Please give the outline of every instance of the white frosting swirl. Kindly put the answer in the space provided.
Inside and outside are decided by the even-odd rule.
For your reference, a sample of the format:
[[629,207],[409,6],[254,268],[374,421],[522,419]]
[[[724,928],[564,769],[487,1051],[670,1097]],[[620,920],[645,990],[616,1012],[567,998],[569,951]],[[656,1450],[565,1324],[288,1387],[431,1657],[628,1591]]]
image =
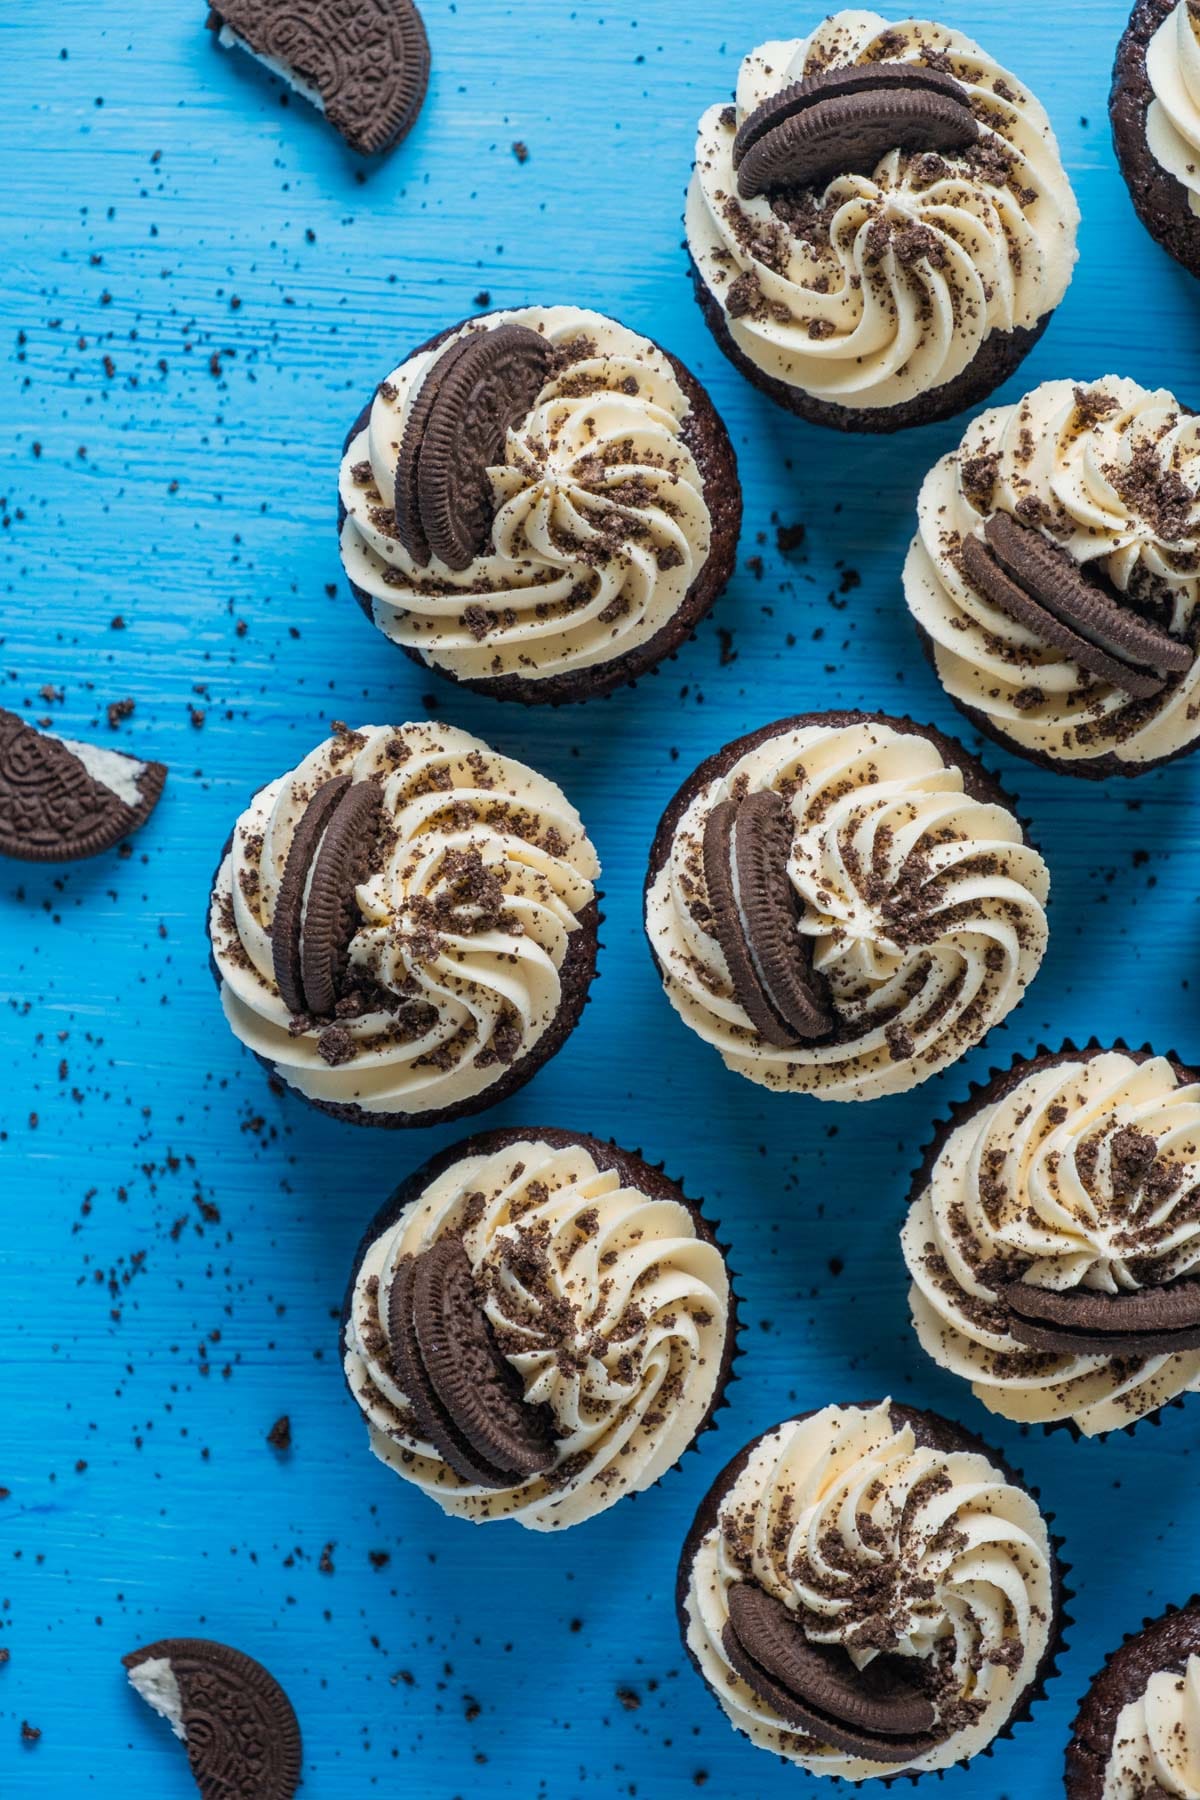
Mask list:
[[[216,880],[210,910],[210,930],[226,1016],[236,1035],[306,1097],[323,1103],[353,1105],[369,1114],[421,1114],[473,1100],[537,1045],[559,1010],[567,947],[593,897],[599,862],[576,811],[555,784],[462,731],[437,722],[344,731],[320,744],[295,769],[260,790],[238,821]],[[375,866],[354,894],[361,918],[348,950],[352,975],[361,982],[364,1003],[336,1022],[354,1048],[349,1060],[329,1061],[328,1022],[293,1021],[275,983],[270,927],[294,832],[316,787],[339,773],[382,783],[382,805]]]
[[1109,1761],[1105,1771],[1102,1800],[1140,1800],[1154,1787],[1176,1800],[1200,1800],[1200,1657],[1191,1655],[1182,1674],[1169,1669],[1153,1674],[1141,1696],[1125,1704],[1118,1716]]
[[1014,1337],[998,1289],[1014,1279],[1056,1292],[1085,1288],[1112,1295],[1133,1292],[1200,1272],[1200,1086],[1183,1082],[1175,1064],[1160,1056],[1140,1062],[1121,1051],[1106,1051],[1087,1058],[1065,1057],[1028,1074],[998,1099],[986,1098],[948,1135],[925,1188],[915,1199],[902,1234],[914,1323],[923,1348],[943,1367],[971,1381],[975,1395],[992,1411],[1019,1422],[1072,1421],[1086,1436],[1123,1427],[1200,1384],[1200,1350],[1150,1356],[1058,1355],[1033,1350]]
[[1200,420],[1184,413],[1173,395],[1109,375],[1085,387],[1064,379],[1044,383],[1015,405],[992,409],[971,422],[960,446],[933,466],[920,490],[918,530],[904,568],[905,595],[916,621],[933,642],[937,672],[951,698],[979,713],[1020,748],[1070,762],[1110,754],[1132,766],[1156,760],[1190,746],[1200,734],[1200,659],[1150,699],[1137,700],[1093,676],[983,598],[961,571],[961,544],[994,511],[1008,511],[1045,530],[1080,564],[1096,563],[1118,591],[1147,603],[1165,627],[1194,641],[1200,586]]
[[[962,33],[920,20],[891,24],[874,12],[851,8],[825,20],[808,38],[761,44],[740,66],[735,108],[712,106],[700,121],[686,220],[688,244],[699,275],[722,308],[735,347],[768,376],[826,401],[862,409],[892,407],[950,382],[969,365],[991,332],[1031,327],[1060,303],[1074,270],[1078,210],[1046,112],[1022,84]],[[732,156],[735,131],[760,104],[792,83],[828,68],[874,61],[928,63],[953,75],[967,92],[981,132],[979,144],[962,153],[928,156],[893,150],[870,175],[837,176],[822,192],[746,200],[739,195]]]
[[[1015,1005],[1040,965],[1047,939],[1048,870],[1008,809],[966,795],[961,768],[947,762],[931,738],[866,716],[849,723],[815,721],[782,727],[700,788],[681,815],[669,852],[647,889],[646,925],[668,997],[685,1022],[719,1050],[727,1066],[763,1085],[843,1102],[909,1090],[968,1050]],[[732,795],[762,789],[778,790],[790,805],[793,839],[788,875],[804,907],[798,928],[809,941],[814,968],[828,984],[837,1022],[831,1038],[780,1049],[759,1036],[734,994],[725,958],[713,931],[703,867],[703,827],[713,808]]]
[[445,348],[478,326],[469,323],[436,347],[409,358],[380,386],[367,425],[350,443],[341,464],[340,495],[347,514],[341,534],[342,561],[353,584],[371,597],[374,621],[391,640],[461,679],[476,681],[511,675],[535,681],[604,664],[648,643],[677,613],[710,556],[711,526],[703,479],[687,440],[691,408],[669,359],[649,340],[598,313],[572,307],[530,307],[488,315],[487,329],[508,321],[539,332],[563,354],[528,416],[508,433],[504,463],[490,471],[496,506],[489,547],[461,572],[433,559],[426,568],[415,563],[396,536],[393,502],[397,461],[410,411],[426,374]]
[[861,1669],[883,1651],[910,1659],[938,1714],[940,1742],[904,1766],[915,1772],[946,1768],[987,1748],[1034,1683],[1050,1642],[1055,1610],[1053,1563],[1046,1525],[1034,1498],[975,1451],[945,1451],[918,1445],[910,1423],[895,1427],[886,1401],[873,1409],[833,1406],[765,1433],[723,1497],[716,1524],[705,1534],[693,1559],[686,1597],[687,1645],[732,1724],[758,1744],[813,1772],[851,1781],[897,1775],[899,1767],[838,1749],[789,1728],[731,1667],[722,1642],[730,1586],[749,1578],[796,1612],[811,1643],[842,1647]]
[[1180,0],[1147,45],[1146,70],[1154,95],[1146,114],[1147,144],[1158,165],[1185,187],[1192,211],[1200,216],[1200,9],[1193,0]]
[[[372,1449],[390,1467],[432,1496],[446,1512],[483,1522],[506,1517],[537,1531],[560,1530],[604,1511],[624,1495],[651,1487],[686,1451],[715,1399],[730,1322],[730,1284],[721,1251],[697,1232],[696,1220],[682,1200],[649,1195],[598,1164],[585,1144],[557,1148],[534,1135],[530,1140],[459,1159],[434,1180],[372,1244],[358,1272],[346,1333],[346,1378],[368,1420]],[[485,1310],[522,1382],[528,1403],[549,1405],[558,1431],[555,1465],[548,1473],[499,1490],[475,1486],[455,1474],[420,1433],[394,1375],[388,1347],[388,1298],[397,1261],[457,1231],[486,1288]]]

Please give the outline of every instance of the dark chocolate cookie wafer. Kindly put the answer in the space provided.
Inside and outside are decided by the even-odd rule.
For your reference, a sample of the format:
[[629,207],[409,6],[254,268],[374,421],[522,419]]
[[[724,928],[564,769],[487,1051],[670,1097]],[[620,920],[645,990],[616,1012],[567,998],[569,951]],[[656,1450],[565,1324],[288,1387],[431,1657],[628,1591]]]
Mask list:
[[284,1003],[294,1015],[303,1014],[307,1009],[302,977],[301,946],[304,895],[310,870],[329,820],[351,782],[351,776],[342,775],[325,782],[312,797],[294,832],[271,923],[272,956],[275,979]]
[[417,1258],[405,1256],[397,1264],[388,1297],[388,1332],[391,1360],[400,1386],[411,1407],[422,1435],[437,1449],[449,1467],[464,1480],[482,1487],[502,1488],[511,1485],[508,1472],[477,1453],[440,1400],[426,1367],[415,1322],[415,1279]]
[[1001,572],[1020,588],[1026,599],[1027,624],[1032,618],[1030,602],[1050,617],[1030,626],[1045,636],[1057,626],[1065,648],[1066,638],[1083,641],[1084,650],[1074,659],[1109,681],[1114,662],[1125,672],[1117,685],[1134,694],[1133,680],[1148,694],[1157,691],[1166,675],[1186,671],[1194,660],[1191,648],[1133,610],[1095,571],[1085,572],[1067,552],[1036,530],[1004,511],[993,513],[984,526],[984,544],[970,538],[964,546],[964,565],[977,585],[988,579],[980,553],[990,553]]
[[161,796],[168,773],[164,764],[141,761],[122,752],[76,743],[37,730],[18,715],[0,708],[0,854],[34,862],[59,862],[89,858],[113,847],[145,823]]
[[399,452],[394,485],[394,513],[398,537],[415,562],[422,567],[429,563],[431,550],[421,519],[418,476],[421,449],[429,420],[436,402],[443,377],[470,347],[470,333],[447,347],[427,371],[412,401]]
[[423,21],[413,0],[217,0],[208,17],[209,28],[218,33],[227,25],[245,48],[318,96],[321,110],[350,146],[365,155],[391,148],[409,132],[419,113],[429,84],[430,52]]
[[786,804],[773,790],[762,790],[738,802],[722,801],[706,820],[703,850],[704,870],[714,933],[725,955],[736,997],[760,1035],[777,1047],[792,1047],[798,1040],[819,1037],[833,1024],[813,975],[805,941],[798,928],[798,905],[786,870],[791,841]]
[[220,1642],[185,1638],[160,1641],[126,1655],[122,1660],[137,1691],[169,1720],[183,1738],[195,1784],[206,1800],[292,1800],[302,1776],[302,1739],[295,1713],[280,1683],[258,1662]]
[[795,1613],[752,1581],[743,1581],[728,1589],[729,1618],[721,1638],[730,1663],[742,1677],[787,1723],[851,1754],[886,1762],[909,1763],[940,1741],[933,1735],[937,1717],[930,1701],[899,1675],[892,1663],[879,1658],[860,1671],[843,1650],[809,1643]]
[[978,140],[979,130],[966,90],[951,77],[919,65],[881,64],[831,70],[791,86],[765,102],[743,124],[733,145],[739,192],[745,199],[778,189],[819,185],[841,174],[870,174],[884,155],[895,149],[949,152],[963,149]]
[[502,460],[508,428],[528,415],[544,384],[554,358],[551,346],[536,332],[509,322],[492,329],[474,332],[447,351],[425,378],[435,383],[434,396],[424,426],[417,463],[417,493],[422,531],[433,553],[454,570],[466,569],[486,543],[495,507],[487,470]]
[[1167,1355],[1200,1347],[1200,1280],[1186,1279],[1165,1286],[1116,1295],[1086,1288],[1053,1291],[1014,1280],[1001,1291],[1009,1311],[1012,1336],[1036,1349],[1054,1353],[1136,1356]]
[[415,1331],[427,1373],[438,1399],[475,1451],[516,1480],[542,1473],[554,1463],[554,1446],[549,1415],[544,1408],[525,1404],[521,1380],[501,1350],[477,1296],[472,1266],[460,1239],[445,1236],[419,1257],[414,1270],[413,1297]]
[[382,795],[378,783],[366,781],[350,785],[341,797],[326,828],[318,850],[304,910],[301,956],[302,985],[307,1010],[318,1017],[334,1011],[345,957],[358,917],[354,891],[369,869],[370,853],[377,829]]

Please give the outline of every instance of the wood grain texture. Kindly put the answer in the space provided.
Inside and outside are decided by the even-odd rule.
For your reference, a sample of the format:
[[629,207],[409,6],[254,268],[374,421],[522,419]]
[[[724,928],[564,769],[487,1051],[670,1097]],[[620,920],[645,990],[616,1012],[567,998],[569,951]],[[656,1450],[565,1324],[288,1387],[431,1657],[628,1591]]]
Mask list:
[[[265,1661],[287,1686],[303,1722],[311,1800],[375,1791],[429,1797],[786,1796],[818,1789],[737,1740],[683,1662],[670,1605],[675,1552],[706,1483],[743,1440],[793,1408],[889,1390],[985,1431],[1038,1483],[1065,1536],[1079,1594],[1065,1671],[1031,1727],[936,1790],[950,1800],[1052,1800],[1076,1696],[1121,1632],[1197,1588],[1199,1398],[1135,1438],[1080,1446],[993,1424],[961,1385],[934,1373],[909,1330],[897,1231],[910,1170],[949,1098],[1014,1052],[1096,1031],[1198,1058],[1199,760],[1098,791],[985,752],[1023,804],[1054,871],[1051,953],[1026,1003],[988,1047],[912,1096],[852,1111],[766,1094],[733,1077],[669,1012],[640,933],[639,886],[656,819],[683,773],[728,738],[798,709],[868,704],[959,727],[921,658],[900,597],[899,573],[923,470],[960,435],[961,421],[891,441],[842,441],[784,417],[741,382],[711,347],[684,276],[680,215],[696,116],[729,89],[748,41],[804,28],[804,6],[673,0],[429,0],[434,75],[423,120],[391,160],[365,168],[300,102],[208,39],[202,6],[9,0],[0,11],[5,483],[0,702],[108,740],[107,703],[136,700],[116,742],[171,764],[168,794],[131,855],[58,871],[0,870],[5,1078],[0,1101],[0,1488],[0,1794],[188,1795],[186,1761],[124,1687],[120,1654],[164,1634],[215,1634]],[[729,1230],[749,1321],[741,1379],[718,1431],[652,1494],[556,1541],[448,1521],[374,1462],[339,1375],[335,1323],[347,1262],[364,1222],[398,1178],[454,1134],[382,1142],[277,1099],[223,1028],[205,965],[203,903],[214,856],[243,798],[324,735],[329,719],[400,721],[433,709],[560,779],[589,822],[605,863],[606,947],[593,1003],[568,1049],[495,1122],[574,1124],[665,1159]],[[457,693],[388,649],[349,600],[335,551],[334,478],[341,436],[374,380],[486,289],[496,306],[545,297],[597,304],[656,336],[706,378],[741,455],[748,507],[738,579],[694,644],[635,693],[547,717]],[[1200,291],[1140,230],[1107,137],[1106,92],[1123,0],[949,0],[943,11],[1028,79],[1052,112],[1084,211],[1081,264],[1067,301],[1010,393],[1048,376],[1126,373],[1200,404]],[[808,525],[803,554],[778,554],[774,521]],[[264,1436],[287,1411],[295,1448],[281,1460]]]

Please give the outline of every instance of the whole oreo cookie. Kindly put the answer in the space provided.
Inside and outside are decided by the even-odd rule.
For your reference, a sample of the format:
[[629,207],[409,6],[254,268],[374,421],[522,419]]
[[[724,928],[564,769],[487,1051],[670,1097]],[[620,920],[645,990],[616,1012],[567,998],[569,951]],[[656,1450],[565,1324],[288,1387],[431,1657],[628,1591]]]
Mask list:
[[162,763],[140,761],[125,753],[40,732],[13,712],[0,709],[0,854],[33,862],[61,862],[88,858],[110,849],[144,825],[162,794],[168,771]]
[[527,417],[547,379],[553,360],[553,349],[539,333],[511,322],[468,333],[443,351],[425,376],[406,425],[396,473],[395,512],[401,540],[417,562],[427,561],[430,552],[456,572],[467,568],[486,545],[495,507],[487,470],[502,461],[508,428]]
[[1100,576],[1085,572],[1063,548],[1005,511],[990,516],[984,527],[985,545],[997,564],[1052,621],[1084,641],[1085,654],[1108,664],[1115,660],[1125,672],[1125,682],[1154,680],[1153,693],[1167,674],[1183,672],[1191,666],[1194,654],[1188,646],[1133,610]]
[[712,810],[706,822],[703,849],[704,870],[714,932],[723,951],[737,999],[762,1037],[778,1047],[791,1047],[800,1040],[820,1037],[833,1025],[811,968],[806,941],[798,929],[798,906],[787,871],[791,837],[787,807],[779,795],[765,789],[738,801],[724,801]]
[[820,185],[839,175],[871,173],[884,155],[895,149],[950,152],[965,149],[979,138],[979,129],[966,91],[953,77],[920,65],[880,63],[831,69],[792,85],[767,100],[745,120],[735,140],[733,154],[740,196],[747,199],[778,189]]
[[303,985],[301,950],[304,902],[309,875],[323,835],[336,807],[351,784],[351,777],[343,775],[324,783],[312,797],[296,829],[289,851],[282,881],[276,899],[271,928],[273,967],[281,998],[292,1013],[297,1016],[308,1010]]
[[317,851],[305,903],[301,957],[303,989],[308,1011],[319,1017],[332,1012],[336,1004],[347,951],[359,918],[354,891],[367,874],[380,816],[382,790],[374,780],[351,784],[336,804]]
[[261,1664],[224,1644],[201,1639],[174,1639],[159,1641],[122,1658],[134,1689],[169,1722],[185,1744],[196,1787],[207,1800],[293,1800],[302,1774],[302,1739],[295,1713],[282,1687]]
[[849,1753],[884,1762],[909,1763],[933,1746],[936,1715],[931,1702],[905,1680],[892,1664],[881,1657],[860,1671],[844,1651],[808,1642],[797,1614],[752,1581],[742,1581],[728,1590],[729,1617],[721,1638],[730,1663],[746,1683],[790,1725]]
[[427,89],[430,66],[429,45],[421,15],[412,0],[219,0],[209,11],[208,24],[222,43],[235,43],[274,69],[281,69],[291,82],[317,105],[350,146],[364,155],[391,148],[408,133],[420,112]]
[[555,1458],[548,1420],[542,1409],[525,1405],[518,1376],[500,1350],[475,1292],[473,1272],[460,1239],[441,1239],[418,1257],[404,1257],[398,1262],[388,1299],[388,1333],[397,1376],[424,1433],[459,1477],[480,1486],[503,1488],[550,1468]]
[[1011,1335],[1035,1349],[1057,1354],[1136,1356],[1168,1355],[1200,1347],[1200,1280],[1188,1279],[1127,1294],[1112,1294],[1082,1287],[1058,1292],[1014,1280],[1001,1293],[1010,1313]]

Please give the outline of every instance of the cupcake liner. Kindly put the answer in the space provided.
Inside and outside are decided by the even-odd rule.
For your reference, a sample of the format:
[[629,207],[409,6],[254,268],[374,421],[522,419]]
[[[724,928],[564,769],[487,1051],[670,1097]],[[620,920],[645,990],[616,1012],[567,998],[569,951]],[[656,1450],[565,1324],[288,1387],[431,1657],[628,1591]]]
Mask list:
[[[1161,1615],[1144,1619],[1140,1628],[1126,1634],[1090,1680],[1071,1725],[1072,1736],[1066,1751],[1065,1785],[1068,1800],[1103,1800],[1105,1769],[1122,1705],[1142,1692],[1149,1677],[1200,1650],[1200,1596],[1194,1595],[1180,1606],[1169,1604]],[[1144,1656],[1129,1653],[1134,1645],[1144,1647]],[[1093,1726],[1091,1714],[1094,1709],[1099,1715]]]
[[1200,276],[1200,219],[1191,210],[1187,191],[1174,175],[1157,164],[1147,141],[1147,111],[1154,97],[1145,62],[1150,41],[1175,8],[1176,0],[1137,0],[1116,52],[1109,106],[1114,147],[1132,203],[1144,227],[1161,247],[1192,274]]
[[[1054,1623],[1045,1651],[1028,1685],[1018,1697],[1003,1726],[975,1756],[958,1761],[950,1768],[965,1768],[993,1754],[996,1743],[1011,1738],[1017,1727],[1031,1717],[1033,1707],[1046,1699],[1048,1683],[1059,1674],[1058,1660],[1069,1648],[1066,1634],[1076,1620],[1065,1610],[1076,1594],[1066,1583],[1073,1570],[1063,1557],[1064,1539],[1050,1529],[1056,1516],[1042,1507],[1040,1490],[1028,1482],[1006,1459],[982,1438],[936,1413],[892,1401],[890,1409],[894,1424],[912,1424],[918,1443],[948,1450],[960,1450],[983,1455],[1011,1484],[1025,1491],[1037,1504],[1047,1527],[1050,1554]],[[751,1439],[717,1476],[701,1503],[684,1541],[677,1570],[675,1591],[676,1615],[686,1655],[706,1691],[713,1692],[688,1642],[686,1601],[690,1585],[691,1568],[702,1540],[716,1523],[721,1503],[759,1443],[782,1425],[813,1417],[819,1409],[808,1409],[768,1427]],[[852,1787],[888,1788],[901,1780],[913,1784],[933,1776],[940,1780],[949,1770],[922,1771],[899,1767],[894,1773],[855,1781],[836,1774],[825,1774],[820,1779]],[[839,1402],[839,1406],[870,1409],[882,1403],[877,1399]],[[721,1708],[724,1719],[740,1738],[746,1735],[737,1731]],[[750,1750],[758,1752],[760,1748],[747,1739]]]
[[[1089,1061],[1104,1053],[1118,1051],[1139,1064],[1162,1054],[1187,1082],[1200,1082],[1200,1074],[1172,1051],[1159,1053],[1148,1042],[1135,1050],[1121,1036],[1104,1043],[1094,1034],[1081,1046],[1067,1036],[1056,1051],[1041,1042],[1030,1056],[1017,1052],[1008,1066],[992,1067],[987,1076],[969,1082],[965,1096],[951,1103],[946,1116],[933,1122],[932,1135],[911,1178],[905,1204],[905,1219],[917,1197],[928,1184],[939,1157],[953,1131],[976,1115],[983,1104],[1006,1097],[1030,1073],[1070,1060]],[[1164,1413],[1183,1407],[1187,1394],[1179,1394],[1163,1402],[1161,1406],[1121,1427],[1085,1435],[1072,1418],[1040,1422],[1040,1426],[1027,1425],[984,1407],[989,1416],[1028,1430],[1039,1430],[1044,1438],[1063,1431],[1075,1441],[1102,1444],[1119,1434],[1131,1438],[1141,1425],[1162,1426]],[[975,1395],[972,1384],[960,1376],[963,1387],[977,1405],[985,1406]]]
[[761,370],[738,347],[729,329],[724,308],[708,287],[689,252],[689,270],[697,302],[718,348],[746,380],[781,408],[814,424],[847,433],[886,434],[941,421],[982,405],[1020,366],[1048,327],[1055,309],[1043,314],[1033,326],[989,333],[966,368],[950,381],[910,400],[885,408],[854,408],[819,399]]
[[[681,361],[652,339],[647,338],[668,362],[692,409],[682,434],[700,469],[712,526],[710,549],[706,562],[675,614],[652,638],[611,661],[539,680],[511,674],[491,679],[461,677],[434,661],[427,661],[415,647],[391,645],[407,654],[420,668],[462,688],[527,705],[561,706],[610,695],[657,671],[663,662],[675,660],[680,649],[695,638],[698,626],[724,592],[734,572],[742,518],[742,493],[735,452],[729,434],[705,387]],[[446,327],[409,352],[406,361],[437,348],[469,323],[514,310],[493,308]],[[343,571],[349,589],[369,622],[374,626],[373,599]],[[368,422],[374,398],[373,393],[343,440],[342,455]],[[336,519],[339,536],[347,514],[339,494]]]
[[[535,1140],[555,1148],[584,1147],[601,1169],[615,1169],[624,1179],[652,1198],[683,1202],[691,1216],[698,1236],[721,1252],[729,1283],[729,1315],[720,1369],[711,1400],[689,1443],[674,1464],[646,1488],[622,1496],[618,1503],[636,1501],[641,1493],[651,1492],[682,1466],[684,1456],[697,1450],[702,1436],[719,1426],[718,1414],[731,1404],[726,1389],[739,1379],[735,1366],[743,1353],[741,1340],[744,1329],[736,1283],[739,1278],[729,1263],[729,1246],[719,1239],[720,1224],[706,1215],[701,1202],[689,1197],[680,1181],[665,1174],[665,1162],[649,1163],[639,1151],[627,1151],[612,1140],[600,1140],[586,1133],[545,1126],[506,1126],[475,1134],[444,1149],[408,1175],[372,1218],[358,1242],[344,1296],[338,1326],[338,1361],[344,1372],[344,1347],[357,1279],[363,1260],[378,1238],[393,1226],[410,1203],[455,1163],[473,1155],[488,1155],[519,1142]],[[358,1403],[347,1378],[345,1384],[357,1409]]]
[[[599,977],[600,929],[606,919],[599,906],[606,896],[598,887],[590,904],[579,913],[579,929],[570,936],[560,975],[562,994],[558,1011],[538,1042],[499,1079],[479,1094],[452,1106],[421,1113],[382,1113],[369,1111],[351,1103],[328,1102],[305,1095],[284,1079],[267,1056],[250,1052],[267,1074],[272,1093],[289,1096],[321,1113],[355,1125],[377,1129],[406,1130],[449,1124],[487,1110],[519,1091],[562,1049],[580,1022],[591,997],[591,988]],[[212,946],[208,922],[220,870],[233,844],[235,827],[227,837],[210,880],[204,918],[204,932],[208,950],[208,966],[220,994],[224,982]],[[247,807],[262,791],[262,785],[251,794]]]

